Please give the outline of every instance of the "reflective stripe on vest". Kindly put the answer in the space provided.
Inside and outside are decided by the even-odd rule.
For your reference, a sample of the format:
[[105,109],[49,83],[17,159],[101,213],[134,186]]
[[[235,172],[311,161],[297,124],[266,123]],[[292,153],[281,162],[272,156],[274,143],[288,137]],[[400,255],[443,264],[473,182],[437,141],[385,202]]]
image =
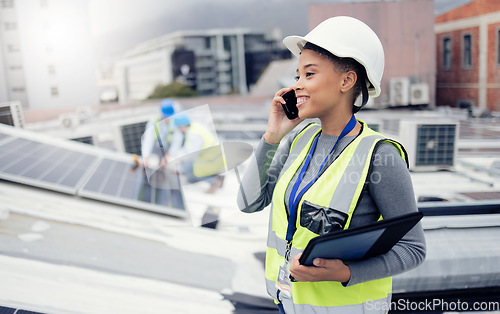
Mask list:
[[[160,127],[160,122],[162,121],[162,117],[160,116],[159,116],[155,118],[153,122],[154,124],[155,135],[158,141],[161,141],[159,129]],[[166,145],[170,145],[172,138],[174,129],[173,125],[174,124],[169,122],[167,125],[168,130],[167,131],[166,141]]]
[[[282,295],[280,295],[287,314],[291,313],[310,314],[318,314],[322,313],[327,314],[358,314],[362,313],[379,314],[386,314],[391,305],[390,303],[392,294],[389,294],[388,297],[382,299],[370,300],[366,302],[358,304],[330,306],[316,306],[308,304],[293,304],[284,300]],[[275,281],[273,281],[266,279],[266,287],[268,291],[275,288]]]
[[[286,161],[274,190],[270,221],[269,226],[266,259],[266,283],[268,292],[274,299],[282,302],[287,313],[359,313],[365,311],[372,313],[386,313],[389,305],[392,288],[392,281],[390,277],[345,287],[340,282],[292,282],[292,298],[286,298],[282,293],[278,296],[275,284],[278,274],[279,266],[283,260],[286,247],[286,229],[288,218],[285,203],[285,194],[287,187],[302,163],[312,143],[314,136],[320,132],[320,126],[312,123],[297,135],[292,144],[289,157]],[[299,211],[296,226],[296,231],[293,238],[291,256],[303,251],[309,240],[318,235],[300,225],[300,210],[304,200],[323,207],[332,208],[349,215],[344,228],[348,229],[353,214],[366,181],[375,147],[380,141],[387,141],[382,135],[368,128],[364,122],[360,121],[363,125],[362,131],[342,152],[339,156],[322,174],[303,196],[299,204]],[[403,158],[406,158],[404,150],[398,143],[388,140],[397,147]]]

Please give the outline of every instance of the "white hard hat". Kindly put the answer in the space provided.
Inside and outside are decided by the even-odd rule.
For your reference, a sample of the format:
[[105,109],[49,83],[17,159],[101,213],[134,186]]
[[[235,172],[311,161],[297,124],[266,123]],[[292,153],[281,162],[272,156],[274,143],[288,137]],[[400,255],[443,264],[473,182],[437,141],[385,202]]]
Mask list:
[[338,57],[352,58],[359,62],[365,68],[368,80],[367,85],[369,95],[373,97],[379,96],[381,89],[380,84],[384,68],[385,59],[382,45],[379,38],[371,28],[361,21],[352,17],[342,16],[337,16],[325,20],[308,33],[305,37],[297,36],[288,36],[283,41],[284,44],[294,55],[299,56],[307,42],[309,42],[326,50]]

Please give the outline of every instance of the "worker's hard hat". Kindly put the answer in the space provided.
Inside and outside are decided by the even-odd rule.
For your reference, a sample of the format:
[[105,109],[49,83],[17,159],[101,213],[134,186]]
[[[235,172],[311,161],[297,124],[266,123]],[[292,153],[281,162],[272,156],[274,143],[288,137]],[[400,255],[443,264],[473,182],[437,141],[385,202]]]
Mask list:
[[179,113],[174,116],[174,125],[175,127],[184,126],[189,126],[190,124],[190,120],[187,114],[183,112]]
[[361,21],[352,17],[344,16],[336,16],[328,19],[319,24],[304,37],[298,36],[288,36],[283,41],[284,44],[294,55],[299,56],[307,42],[309,42],[326,50],[336,56],[345,58],[349,57],[354,59],[360,63],[365,69],[367,74],[367,80],[366,85],[370,96],[375,97],[379,96],[381,89],[380,85],[384,67],[385,60],[383,47],[379,38],[371,28]]
[[160,104],[160,107],[163,118],[167,118],[171,116],[175,113],[174,104],[173,100],[166,98],[168,99],[163,99]]

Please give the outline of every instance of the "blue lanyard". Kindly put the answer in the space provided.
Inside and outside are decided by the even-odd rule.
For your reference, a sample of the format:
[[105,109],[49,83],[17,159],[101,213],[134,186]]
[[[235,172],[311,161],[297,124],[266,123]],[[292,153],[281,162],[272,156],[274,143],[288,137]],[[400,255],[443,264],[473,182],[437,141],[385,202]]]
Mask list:
[[309,188],[317,179],[322,171],[327,161],[330,157],[334,151],[339,141],[349,133],[353,130],[356,125],[356,120],[353,114],[348,123],[343,130],[337,139],[331,151],[325,158],[322,163],[318,172],[315,176],[302,190],[298,191],[299,186],[302,181],[306,171],[309,165],[318,140],[319,133],[315,138],[304,163],[302,167],[298,177],[293,187],[289,198],[288,205],[289,210],[290,214],[288,222],[287,232],[286,237],[287,242],[291,242],[293,235],[295,231],[295,227],[297,216],[297,208],[300,201],[303,195]]

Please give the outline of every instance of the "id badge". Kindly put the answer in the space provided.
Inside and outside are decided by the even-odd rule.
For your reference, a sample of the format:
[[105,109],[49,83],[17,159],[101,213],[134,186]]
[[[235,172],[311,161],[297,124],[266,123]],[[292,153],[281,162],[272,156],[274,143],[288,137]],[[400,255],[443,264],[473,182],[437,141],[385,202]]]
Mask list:
[[275,285],[281,292],[282,293],[291,298],[292,284],[290,277],[290,261],[288,261],[284,260],[282,264],[279,268],[278,278]]

